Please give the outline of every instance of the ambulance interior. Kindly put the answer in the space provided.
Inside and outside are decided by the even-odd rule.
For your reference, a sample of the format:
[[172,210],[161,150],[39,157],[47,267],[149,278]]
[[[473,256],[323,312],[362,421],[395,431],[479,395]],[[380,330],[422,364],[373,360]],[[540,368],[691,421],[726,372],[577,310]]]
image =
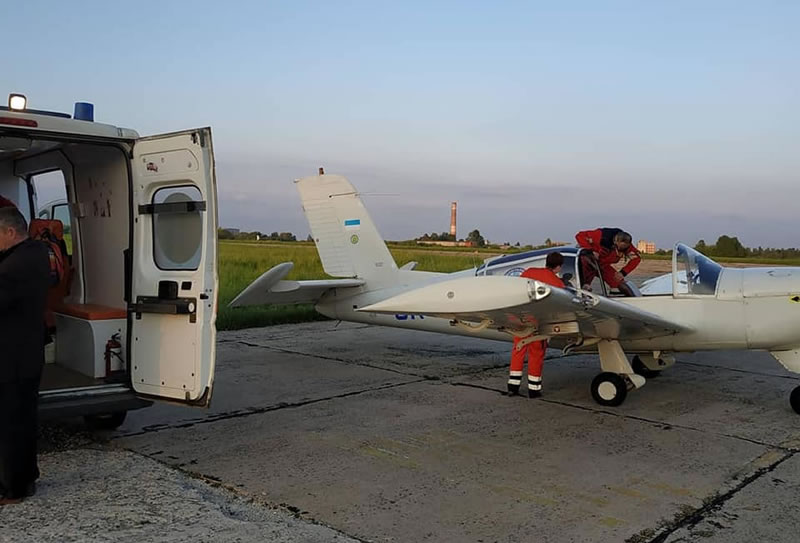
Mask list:
[[[52,390],[127,381],[127,369],[124,362],[127,330],[125,260],[130,242],[130,212],[129,161],[123,148],[114,144],[80,143],[22,137],[0,136],[0,194],[15,203],[28,220],[39,219],[60,221],[64,228],[64,237],[70,257],[66,266],[68,275],[61,285],[51,288],[48,306],[53,342],[46,347],[46,361],[41,390]],[[41,208],[44,201],[66,199],[55,207]]]

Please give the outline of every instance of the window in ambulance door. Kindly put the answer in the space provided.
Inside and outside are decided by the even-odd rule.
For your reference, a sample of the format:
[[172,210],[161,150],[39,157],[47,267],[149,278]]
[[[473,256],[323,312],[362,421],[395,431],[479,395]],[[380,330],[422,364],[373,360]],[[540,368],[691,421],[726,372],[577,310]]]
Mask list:
[[[155,213],[153,217],[153,234],[154,260],[159,269],[166,270],[197,270],[201,262],[203,239],[203,211],[189,207],[182,208],[178,206],[174,209]],[[153,204],[178,204],[184,202],[199,202],[203,201],[201,191],[196,186],[182,186],[158,189],[153,197]]]
[[45,206],[50,207],[57,201],[64,202],[67,200],[66,184],[64,174],[59,170],[49,172],[35,175],[30,178],[36,194],[36,200],[38,208],[36,216],[40,216],[40,212],[45,211]]
[[31,179],[36,195],[36,199],[39,210],[36,216],[41,219],[62,221],[64,239],[67,249],[67,253],[71,256],[73,252],[72,247],[71,218],[67,198],[66,185],[63,173],[59,170],[35,175]]

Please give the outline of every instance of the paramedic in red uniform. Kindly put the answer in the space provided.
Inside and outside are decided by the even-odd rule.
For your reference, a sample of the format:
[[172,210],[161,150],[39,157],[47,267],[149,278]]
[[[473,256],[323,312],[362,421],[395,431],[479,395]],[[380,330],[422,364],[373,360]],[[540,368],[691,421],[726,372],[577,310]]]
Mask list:
[[[632,244],[632,238],[630,234],[618,228],[598,228],[598,229],[578,232],[575,237],[580,248],[587,249],[592,252],[603,279],[610,287],[619,289],[625,296],[634,296],[634,294],[624,281],[626,276],[638,266],[641,260],[639,252]],[[590,290],[589,285],[598,274],[589,256],[581,256],[582,285],[584,290]],[[612,265],[618,263],[623,257],[628,261],[621,270],[617,271]]]
[[[542,372],[543,362],[547,347],[547,341],[543,340],[528,342],[520,347],[519,343],[527,338],[514,336],[508,385],[508,396],[518,395],[520,390],[524,360],[527,353],[528,361],[528,398],[541,397],[542,381]],[[528,268],[519,277],[531,279],[549,284],[560,288],[564,288],[564,283],[556,274],[560,272],[564,260],[562,254],[558,252],[553,252],[547,255],[545,268]]]
[[13,206],[0,207],[0,506],[16,503],[35,492],[35,482],[39,474],[37,463],[38,403],[38,392],[44,360],[44,341],[43,324],[48,289],[51,283],[49,254],[46,245],[39,241],[29,239],[27,223],[21,213]]

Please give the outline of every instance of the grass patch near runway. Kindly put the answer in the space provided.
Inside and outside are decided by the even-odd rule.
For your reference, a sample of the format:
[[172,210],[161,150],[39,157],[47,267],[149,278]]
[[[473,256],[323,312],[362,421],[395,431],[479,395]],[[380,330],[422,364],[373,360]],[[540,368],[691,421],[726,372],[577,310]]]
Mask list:
[[[219,277],[220,281],[219,312],[217,318],[217,328],[222,331],[325,319],[308,304],[289,306],[255,306],[233,309],[227,307],[228,303],[249,284],[267,270],[282,262],[294,262],[294,267],[286,279],[293,280],[326,279],[330,277],[325,274],[314,244],[309,242],[261,242],[219,241]],[[416,270],[450,273],[480,265],[488,255],[471,252],[446,252],[401,248],[389,248],[399,267],[411,261],[418,262]]]

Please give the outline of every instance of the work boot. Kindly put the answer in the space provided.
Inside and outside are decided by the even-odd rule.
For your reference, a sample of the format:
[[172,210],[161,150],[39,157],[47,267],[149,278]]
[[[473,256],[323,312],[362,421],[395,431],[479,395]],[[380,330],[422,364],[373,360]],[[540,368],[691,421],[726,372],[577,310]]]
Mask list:
[[508,396],[514,396],[519,395],[519,393],[522,377],[522,371],[518,370],[511,370],[509,376],[507,383]]
[[541,376],[535,376],[529,374],[527,383],[528,387],[528,398],[536,398],[541,397],[542,381]]

